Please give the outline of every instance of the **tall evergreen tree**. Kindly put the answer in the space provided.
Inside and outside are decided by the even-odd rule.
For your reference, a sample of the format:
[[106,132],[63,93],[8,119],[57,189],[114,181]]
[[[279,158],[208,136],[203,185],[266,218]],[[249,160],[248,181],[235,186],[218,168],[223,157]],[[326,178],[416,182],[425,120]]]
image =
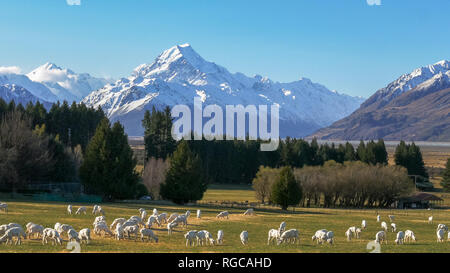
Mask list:
[[171,133],[173,120],[171,116],[171,112],[169,107],[165,107],[164,111],[157,111],[154,105],[151,112],[147,110],[144,115],[144,119],[142,120],[142,124],[145,130],[144,137],[145,146],[147,159],[152,157],[165,159],[173,152],[176,147],[176,141],[172,137]]
[[443,187],[446,192],[450,192],[450,157],[447,161],[446,168],[443,173],[443,180],[441,182],[442,187]]
[[283,167],[280,171],[278,178],[272,186],[271,201],[276,204],[280,205],[283,210],[286,210],[290,206],[299,204],[299,203],[302,198],[302,189],[299,184],[296,180],[291,167]]

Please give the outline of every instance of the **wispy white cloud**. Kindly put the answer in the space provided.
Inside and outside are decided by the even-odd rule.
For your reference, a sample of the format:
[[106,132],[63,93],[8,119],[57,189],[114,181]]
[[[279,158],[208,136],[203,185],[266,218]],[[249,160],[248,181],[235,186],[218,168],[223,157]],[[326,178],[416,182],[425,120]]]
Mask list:
[[378,6],[381,5],[381,0],[366,0],[367,4],[371,6],[376,5]]
[[7,66],[9,67],[4,66],[0,66],[0,74],[21,74],[21,69],[19,67],[15,66]]
[[67,4],[71,6],[77,5],[77,6],[81,5],[81,0],[66,0]]

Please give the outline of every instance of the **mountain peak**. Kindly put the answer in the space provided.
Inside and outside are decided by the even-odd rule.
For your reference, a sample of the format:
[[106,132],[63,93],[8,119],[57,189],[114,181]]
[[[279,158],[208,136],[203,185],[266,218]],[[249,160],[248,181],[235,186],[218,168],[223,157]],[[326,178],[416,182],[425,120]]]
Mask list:
[[37,68],[39,69],[39,68],[47,70],[51,70],[55,69],[58,70],[62,70],[62,68],[53,63],[49,62],[46,62],[45,64]]
[[156,61],[161,64],[163,64],[167,63],[167,64],[176,62],[180,59],[184,59],[192,65],[194,66],[198,64],[200,64],[206,62],[191,46],[190,44],[186,43],[185,44],[177,45],[170,48],[166,50],[161,54],[158,57]]

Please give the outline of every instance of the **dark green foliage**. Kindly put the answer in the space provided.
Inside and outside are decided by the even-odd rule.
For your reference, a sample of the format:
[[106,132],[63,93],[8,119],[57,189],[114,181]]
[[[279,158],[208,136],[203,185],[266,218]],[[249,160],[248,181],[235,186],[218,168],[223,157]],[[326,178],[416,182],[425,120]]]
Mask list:
[[446,167],[443,173],[443,181],[442,179],[441,184],[446,192],[450,192],[450,157],[447,161]]
[[207,184],[202,176],[201,167],[201,161],[198,155],[194,154],[189,147],[188,143],[185,141],[181,141],[172,156],[169,157],[170,166],[167,172],[165,183],[160,186],[160,195],[165,199],[170,200],[178,204],[184,204],[191,201],[201,200],[207,188]]
[[139,184],[139,176],[135,171],[136,161],[133,156],[133,152],[128,144],[127,136],[124,132],[124,128],[117,122],[111,127],[109,121],[105,118],[100,123],[93,137],[87,146],[83,162],[80,168],[80,178],[88,193],[98,194],[103,196],[107,200],[133,198],[138,197],[137,195],[142,193],[142,188]]
[[416,146],[414,142],[411,144],[407,144],[402,140],[396,148],[394,158],[395,156],[395,161],[396,165],[405,167],[408,171],[408,175],[418,175],[427,178],[429,177],[427,172],[425,166],[420,148]]
[[172,119],[169,106],[162,111],[157,111],[155,107],[153,107],[151,112],[146,110],[142,124],[145,130],[144,138],[146,150],[146,160],[152,157],[165,159],[171,154],[172,154],[176,146],[176,143],[171,134],[172,124]]
[[280,205],[283,210],[285,210],[290,206],[299,204],[299,203],[302,198],[302,190],[299,183],[296,180],[293,172],[291,167],[283,167],[280,171],[278,178],[272,186],[271,201],[276,204]]

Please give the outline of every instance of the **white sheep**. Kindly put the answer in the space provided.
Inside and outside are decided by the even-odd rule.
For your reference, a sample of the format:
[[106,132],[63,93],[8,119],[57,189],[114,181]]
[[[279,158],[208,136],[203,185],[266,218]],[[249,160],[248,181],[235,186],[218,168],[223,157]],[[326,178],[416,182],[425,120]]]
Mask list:
[[416,238],[414,232],[410,230],[406,230],[405,233],[405,238],[404,240],[408,242],[414,241],[415,242],[416,242]]
[[448,232],[448,241],[450,241],[450,232]]
[[1,236],[9,229],[8,226],[9,225],[1,225],[0,228],[0,236]]
[[433,223],[433,216],[429,216],[428,219],[428,223],[431,224]]
[[188,231],[185,235],[184,233],[184,236],[186,240],[186,246],[196,245],[195,244],[196,238],[196,235],[197,231],[195,230],[190,230],[192,231]]
[[381,218],[381,216],[379,215],[377,215],[377,222],[380,222]]
[[180,222],[182,226],[187,226],[187,220],[185,216],[186,215],[180,215],[176,217],[172,222],[173,222],[180,224]]
[[221,244],[219,245],[223,244],[223,240],[224,234],[223,230],[218,230],[217,238],[216,242],[217,240],[217,244]]
[[208,244],[209,243],[211,245],[215,245],[215,241],[211,233],[206,230],[203,230],[203,231],[205,234],[206,243]]
[[356,238],[359,239],[360,239],[360,238],[362,231],[360,228],[356,228],[354,233]]
[[95,226],[95,225],[101,222],[104,222],[106,225],[106,220],[105,216],[97,216],[94,221],[93,224],[94,228]]
[[141,238],[142,242],[144,242],[144,238],[147,237],[148,241],[154,240],[157,244],[158,242],[158,238],[153,232],[151,229],[143,228],[139,230],[140,235],[141,233]]
[[201,219],[201,210],[197,210],[197,214],[196,212],[197,216],[197,219]]
[[277,242],[277,241],[280,236],[280,235],[277,229],[271,229],[270,231],[269,229],[268,236],[268,240],[267,245],[270,245],[271,242]]
[[281,222],[279,227],[278,231],[280,235],[284,232],[286,228],[286,224],[285,222]]
[[390,222],[393,222],[395,220],[395,216],[393,215],[388,215],[388,216],[390,220]]
[[54,229],[58,231],[60,229],[61,223],[57,222],[56,224],[55,222]]
[[178,223],[176,222],[171,222],[167,224],[168,234],[169,235],[171,235],[173,230],[177,225],[178,227]]
[[72,213],[72,205],[69,204],[67,208],[67,212],[70,216]]
[[120,223],[122,224],[127,221],[126,220],[125,218],[118,218],[114,219],[114,220],[110,226],[110,229],[113,230],[114,230],[117,224]]
[[206,235],[205,231],[199,231],[194,235],[196,236],[197,246],[203,246],[206,242]]
[[155,207],[153,210],[153,214],[154,216],[158,215],[158,211]]
[[397,234],[395,241],[396,244],[402,244],[404,243],[405,233],[403,231],[399,231]]
[[329,244],[333,244],[334,242],[334,232],[332,231],[328,231],[326,235],[327,239],[327,241]]
[[444,224],[438,224],[437,229],[437,230],[442,229],[446,232],[448,232],[448,227]]
[[172,214],[171,214],[169,218],[168,217],[167,222],[171,222],[180,215],[178,213],[174,213]]
[[146,219],[147,217],[147,211],[146,210],[142,210],[140,216],[141,219]]
[[13,240],[14,236],[16,239],[15,245],[19,245],[21,244],[21,240],[22,236],[25,240],[27,237],[24,231],[21,227],[11,227],[13,228],[9,228],[1,238],[0,236],[0,243],[2,242],[6,242],[6,244],[10,243],[12,246]]
[[120,240],[123,239],[123,232],[124,228],[123,228],[121,223],[119,223],[116,225],[115,234],[115,238],[116,240]]
[[254,209],[252,208],[248,209],[244,212],[244,215],[255,215]]
[[437,230],[436,234],[437,236],[437,242],[444,242],[445,231],[444,229],[441,229]]
[[27,223],[27,233],[29,238],[30,238],[34,235],[37,235],[38,237],[39,238],[43,236],[43,232],[44,228],[42,225],[39,225],[31,223],[31,225],[28,225]]
[[240,235],[240,239],[242,244],[244,245],[248,244],[248,238],[249,236],[248,231],[242,231]]
[[[296,229],[291,229],[282,233],[278,240],[277,244],[279,245],[282,243],[289,243],[287,242],[294,243],[299,243],[299,231]],[[326,237],[326,234],[325,235]]]
[[90,236],[90,232],[91,232],[89,228],[86,228],[79,231],[78,236],[80,243],[84,243],[82,242],[85,241],[87,245],[88,244],[89,244],[91,238]]
[[383,221],[381,224],[381,226],[386,232],[388,229],[387,223]]
[[366,220],[362,220],[361,227],[362,229],[366,229],[367,227],[367,225]]
[[3,210],[6,214],[8,211],[8,205],[5,203],[0,202],[0,210]]
[[86,211],[87,211],[86,207],[83,206],[79,208],[78,209],[75,214],[77,215],[81,215],[81,213],[84,213],[86,216]]
[[131,235],[133,234],[136,241],[138,235],[139,229],[140,228],[136,225],[134,226],[126,226],[123,230],[124,235],[126,235],[128,239],[131,239]]
[[317,230],[313,236],[312,235],[312,240],[313,242],[316,241],[318,245],[319,244],[323,243],[322,239],[324,238],[324,235],[326,235],[328,231],[325,229],[320,229],[322,230]]
[[160,222],[158,221],[158,217],[156,216],[153,215],[149,216],[149,217],[146,224],[144,225],[148,228],[151,228],[153,224],[153,223],[157,223],[158,225],[159,226],[160,226]]
[[62,226],[61,224],[57,230],[60,235],[63,236],[64,233],[67,233],[68,237],[69,236],[68,232],[72,229],[74,230],[75,229],[71,226],[66,224],[62,224]]
[[168,222],[167,219],[167,213],[162,213],[158,215],[158,221],[163,224],[166,224]]
[[46,244],[48,243],[48,239],[51,239],[52,241],[52,245],[56,245],[57,244],[62,245],[63,240],[62,239],[58,231],[54,229],[49,228],[45,228],[43,233],[42,244]]
[[23,229],[21,225],[16,223],[10,223],[6,226],[8,226],[8,229],[16,227],[21,228]]
[[352,237],[353,237],[353,233],[351,229],[349,228],[345,233],[345,235],[347,239],[347,241],[351,241]]
[[395,223],[391,223],[391,232],[396,232],[397,228],[396,224]]
[[142,226],[144,225],[143,220],[140,216],[131,216],[128,220],[128,221],[132,221],[136,223],[138,226]]
[[114,236],[114,234],[108,227],[105,222],[98,222],[94,227],[94,232],[96,235],[100,235],[105,236],[107,234],[111,235],[109,236]]
[[380,244],[384,242],[386,243],[384,244],[387,244],[386,233],[385,231],[380,231],[376,234],[375,238],[375,242]]
[[229,219],[229,212],[227,211],[223,211],[219,213],[216,217],[217,218],[223,218],[227,217],[225,218]]
[[98,207],[98,205],[94,205],[93,208],[92,213],[93,215],[97,214],[98,210],[99,205]]
[[191,214],[190,211],[191,210],[187,210],[185,214],[185,217],[188,218],[189,218],[190,214]]
[[68,237],[68,241],[72,241],[74,240],[78,242],[79,242],[79,236],[78,232],[77,232],[73,229],[71,229],[67,231]]

